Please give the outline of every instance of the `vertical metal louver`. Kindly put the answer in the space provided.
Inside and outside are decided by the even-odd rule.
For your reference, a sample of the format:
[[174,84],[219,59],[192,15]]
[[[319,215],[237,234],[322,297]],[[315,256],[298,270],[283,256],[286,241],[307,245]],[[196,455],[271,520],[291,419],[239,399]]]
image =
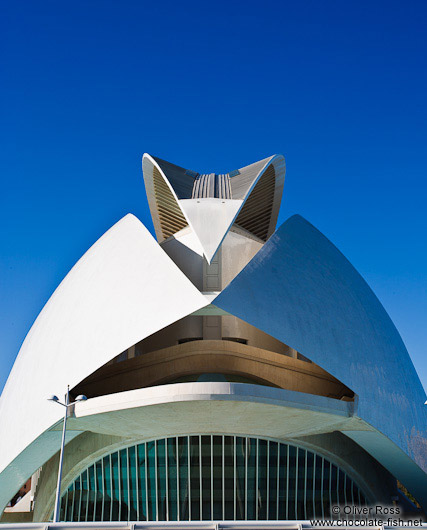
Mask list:
[[273,165],[270,165],[257,183],[246,201],[235,222],[239,226],[250,232],[264,241],[266,241],[268,237],[272,214],[275,190],[275,171]]
[[228,174],[216,174],[212,173],[210,174],[200,174],[195,180],[192,193],[192,199],[212,198],[227,199],[232,199],[231,188]]
[[166,239],[187,226],[187,222],[176,200],[167,184],[156,167],[153,167],[153,179],[154,191],[158,213],[160,223],[163,237]]
[[91,465],[73,481],[63,496],[61,506],[61,521],[183,521],[222,520],[286,520],[330,517],[330,507],[337,504],[365,505],[366,497],[354,481],[340,468],[322,456],[302,448],[266,439],[228,435],[191,435],[156,440],[124,448],[105,456]]

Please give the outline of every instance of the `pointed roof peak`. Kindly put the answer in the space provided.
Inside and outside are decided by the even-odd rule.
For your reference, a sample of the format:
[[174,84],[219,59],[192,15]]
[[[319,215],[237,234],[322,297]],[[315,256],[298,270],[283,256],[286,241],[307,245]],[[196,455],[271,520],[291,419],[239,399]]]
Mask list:
[[226,174],[205,173],[200,174],[146,154],[143,158],[143,171],[147,194],[157,238],[160,243],[189,224],[201,244],[207,261],[211,261],[228,232],[234,223],[258,237],[265,242],[275,229],[282,194],[285,171],[285,162],[283,156],[275,155]]

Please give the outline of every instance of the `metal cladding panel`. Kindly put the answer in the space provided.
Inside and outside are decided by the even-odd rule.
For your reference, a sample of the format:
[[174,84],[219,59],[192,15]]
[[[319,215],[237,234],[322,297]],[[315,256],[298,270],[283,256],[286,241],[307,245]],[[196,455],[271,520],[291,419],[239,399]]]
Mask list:
[[245,199],[249,191],[255,183],[261,171],[267,167],[274,157],[272,156],[239,169],[239,173],[230,179],[231,190],[233,199]]
[[33,450],[34,442],[62,418],[64,409],[47,401],[47,396],[53,394],[63,397],[68,384],[72,388],[101,366],[140,340],[207,305],[206,300],[159,246],[145,227],[133,215],[127,215],[103,235],[84,255],[64,279],[43,309],[25,339],[0,399],[0,510],[25,480],[59,448],[59,441],[54,451],[43,443]]
[[[156,157],[151,157],[155,160],[167,178],[176,193],[178,199],[187,199],[191,198],[195,180],[194,176],[189,175],[186,169]],[[195,174],[194,172],[190,172]]]
[[283,224],[243,270],[215,300],[215,305],[255,326],[299,351],[349,387],[358,395],[358,415],[390,439],[427,472],[427,408],[424,404],[426,396],[411,360],[399,334],[380,302],[358,272],[327,238],[300,216],[293,216]]

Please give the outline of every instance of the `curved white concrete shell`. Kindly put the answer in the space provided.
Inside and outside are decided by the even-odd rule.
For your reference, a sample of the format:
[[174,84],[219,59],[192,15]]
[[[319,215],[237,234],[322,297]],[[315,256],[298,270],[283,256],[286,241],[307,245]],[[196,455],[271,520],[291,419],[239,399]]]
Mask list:
[[380,440],[376,434],[353,434],[350,430],[346,434],[354,438],[405,483],[423,503],[427,503],[427,411],[424,405],[426,396],[404,344],[391,320],[370,288],[348,261],[322,234],[300,216],[294,216],[285,222],[247,266],[215,300],[216,305],[288,344],[315,362],[353,390],[358,395],[358,416],[385,435]]
[[[422,506],[427,508],[427,399],[401,338],[381,304],[351,264],[324,236],[298,215],[291,218],[274,234],[285,177],[285,160],[279,154],[226,174],[199,174],[145,154],[143,158],[143,171],[157,242],[136,218],[129,214],[105,233],[71,270],[45,306],[25,339],[0,400],[0,506],[18,498],[17,491],[41,465],[41,485],[36,493],[36,513],[48,521],[52,508],[63,410],[45,400],[51,393],[61,396],[70,384],[72,397],[84,393],[90,399],[72,406],[68,421],[66,483],[72,485],[72,507],[85,495],[89,502],[127,503],[128,512],[109,512],[110,520],[121,520],[130,512],[130,473],[142,473],[136,481],[144,490],[148,505],[148,451],[156,474],[151,483],[158,502],[167,502],[168,486],[158,488],[158,477],[175,458],[178,473],[179,437],[187,437],[188,478],[191,466],[201,487],[193,485],[203,505],[205,492],[214,505],[216,496],[203,491],[203,476],[211,478],[210,491],[227,497],[225,466],[234,466],[234,498],[237,503],[237,480],[250,480],[247,467],[251,437],[258,437],[249,464],[256,479],[248,489],[254,506],[269,502],[269,481],[260,494],[258,478],[266,473],[282,473],[283,483],[296,482],[280,494],[277,481],[277,518],[280,498],[295,505],[295,514],[315,513],[314,503],[329,511],[334,497],[323,498],[324,489],[341,488],[344,495],[353,495],[337,468],[349,469],[358,484],[370,484],[370,499],[390,503],[396,498],[417,511],[397,485],[398,478]],[[214,453],[222,443],[222,480],[214,481]],[[275,451],[280,443],[287,446],[287,461],[270,459],[270,440]],[[165,446],[167,438],[175,443],[159,464],[156,447]],[[304,465],[298,462],[298,449],[290,466],[290,447],[304,447]],[[316,461],[315,452],[329,459],[329,474],[324,474],[323,459]],[[176,497],[177,488],[169,494],[190,507],[190,498]],[[136,456],[137,447],[146,454],[129,462],[129,450]],[[304,477],[304,490],[298,494],[298,476]],[[242,457],[246,462],[237,474],[236,460]],[[232,453],[223,436],[234,439]],[[236,441],[239,436],[246,440],[238,451]],[[306,502],[306,492],[311,491],[311,508]],[[190,435],[201,442],[191,446]],[[211,440],[202,446],[202,436]]]
[[127,215],[100,238],[77,263],[59,286],[34,323],[21,348],[0,399],[0,503],[2,508],[25,480],[58,449],[59,433],[48,433],[37,442],[38,438],[62,418],[63,411],[46,400],[47,396],[52,394],[63,395],[68,384],[71,388],[95,370],[136,342],[183,317],[207,305],[207,301],[161,249],[147,230],[133,215]]

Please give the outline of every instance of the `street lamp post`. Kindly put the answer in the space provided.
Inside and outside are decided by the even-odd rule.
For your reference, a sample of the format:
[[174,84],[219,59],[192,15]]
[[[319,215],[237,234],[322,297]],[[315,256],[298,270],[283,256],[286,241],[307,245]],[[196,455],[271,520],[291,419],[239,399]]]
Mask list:
[[87,399],[87,397],[83,395],[79,395],[74,401],[70,403],[69,398],[69,386],[67,386],[67,392],[65,396],[65,403],[60,402],[56,395],[53,395],[48,398],[48,400],[59,404],[65,407],[65,410],[63,424],[62,437],[59,461],[56,495],[54,511],[53,518],[53,522],[58,522],[59,520],[60,501],[61,487],[62,473],[63,461],[63,456],[65,443],[66,429],[66,425],[68,414],[69,407],[80,401],[83,401]]

